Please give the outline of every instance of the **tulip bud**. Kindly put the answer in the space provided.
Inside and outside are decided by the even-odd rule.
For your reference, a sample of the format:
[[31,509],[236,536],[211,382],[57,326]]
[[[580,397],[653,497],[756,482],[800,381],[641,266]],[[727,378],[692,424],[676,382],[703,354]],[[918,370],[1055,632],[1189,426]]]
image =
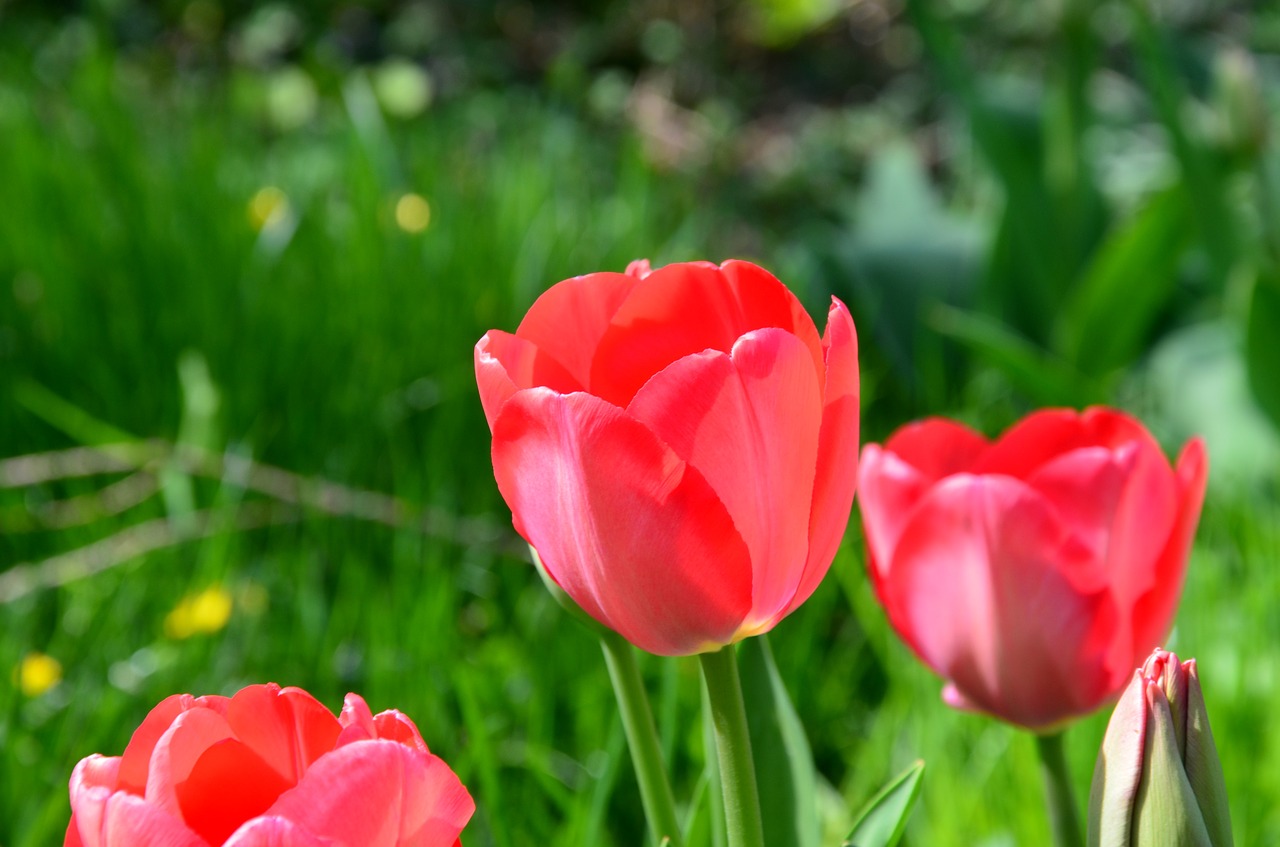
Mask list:
[[1118,703],[1110,721],[1095,768],[1089,807],[1089,847],[1231,847],[1233,842],[1224,780],[1201,691],[1194,659],[1181,663],[1175,654],[1157,649],[1135,676]]
[[1228,152],[1254,156],[1265,146],[1267,134],[1267,112],[1266,101],[1254,59],[1246,50],[1233,48],[1218,57],[1214,72],[1214,109],[1218,116],[1219,140]]

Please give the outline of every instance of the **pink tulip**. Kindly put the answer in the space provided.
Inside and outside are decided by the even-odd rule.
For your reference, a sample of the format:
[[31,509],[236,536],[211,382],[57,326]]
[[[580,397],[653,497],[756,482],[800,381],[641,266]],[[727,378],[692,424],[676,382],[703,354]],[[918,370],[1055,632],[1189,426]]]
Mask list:
[[349,693],[337,719],[305,690],[268,684],[247,687],[232,697],[173,695],[154,708],[136,731],[121,757],[88,756],[77,765],[69,782],[72,814],[63,847],[390,847],[446,847],[460,844],[458,836],[476,808],[470,796],[447,765],[429,752],[413,722],[395,710],[372,715],[363,698]]
[[1093,407],[1087,411],[1047,410],[1031,414],[993,443],[957,423],[936,418],[902,428],[884,446],[868,445],[861,456],[860,497],[872,578],[892,625],[922,660],[945,679],[944,699],[953,706],[979,710],[1033,730],[1046,731],[1093,710],[1117,694],[1172,626],[1206,483],[1207,459],[1198,438],[1185,445],[1174,470],[1141,424],[1119,411]]
[[499,489],[512,510],[516,529],[535,548],[551,578],[593,618],[649,652],[676,656],[708,651],[769,629],[811,595],[831,563],[849,517],[856,482],[859,392],[855,329],[845,305],[833,299],[824,338],[793,294],[768,272],[747,262],[730,261],[719,267],[706,263],[673,264],[651,272],[645,262],[633,263],[626,274],[597,273],[560,282],[537,299],[514,335],[491,329],[476,346],[475,361],[481,399],[493,434],[492,459]]

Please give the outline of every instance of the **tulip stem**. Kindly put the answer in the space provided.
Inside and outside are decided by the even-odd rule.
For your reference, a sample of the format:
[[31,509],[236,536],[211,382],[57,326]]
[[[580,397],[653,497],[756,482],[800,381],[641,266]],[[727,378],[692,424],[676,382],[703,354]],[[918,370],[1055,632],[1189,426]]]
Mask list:
[[646,817],[654,844],[682,847],[682,834],[677,819],[672,791],[667,778],[655,723],[636,659],[634,648],[619,635],[610,630],[601,633],[601,643],[616,698],[618,702]]
[[1037,749],[1040,756],[1045,784],[1049,818],[1056,847],[1083,847],[1084,840],[1063,746],[1064,731],[1036,736]]
[[729,645],[716,652],[704,653],[699,656],[710,704],[719,763],[729,847],[763,847],[764,843],[759,797],[744,700],[733,646]]

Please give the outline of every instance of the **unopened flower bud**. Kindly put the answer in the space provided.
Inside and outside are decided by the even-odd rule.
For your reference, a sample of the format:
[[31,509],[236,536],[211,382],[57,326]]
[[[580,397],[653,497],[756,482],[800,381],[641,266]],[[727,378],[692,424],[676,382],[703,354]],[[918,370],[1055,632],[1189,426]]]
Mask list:
[[1136,673],[1117,705],[1107,729],[1094,772],[1089,811],[1089,847],[1232,847],[1232,839],[1225,783],[1204,704],[1194,659],[1181,663],[1175,654],[1158,649]]
[[1230,48],[1219,56],[1214,69],[1214,107],[1218,117],[1222,143],[1228,152],[1253,156],[1265,146],[1267,131],[1267,111],[1255,61],[1245,49]]

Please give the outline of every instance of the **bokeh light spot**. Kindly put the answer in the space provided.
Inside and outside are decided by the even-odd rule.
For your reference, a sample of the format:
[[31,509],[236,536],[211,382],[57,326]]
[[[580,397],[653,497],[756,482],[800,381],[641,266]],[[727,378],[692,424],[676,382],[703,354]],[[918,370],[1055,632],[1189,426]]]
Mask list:
[[199,634],[211,634],[219,631],[226,626],[231,614],[233,606],[232,596],[228,591],[220,586],[213,586],[195,594],[183,598],[165,618],[165,632],[168,637],[175,639],[184,639]]
[[430,225],[431,211],[428,201],[423,197],[415,193],[407,193],[397,200],[395,211],[396,224],[404,231],[415,234],[423,231]]
[[52,657],[39,652],[32,652],[24,656],[18,669],[18,680],[21,691],[26,697],[38,697],[56,686],[62,679],[63,671],[61,663]]
[[289,213],[289,203],[288,198],[281,189],[274,186],[265,186],[257,191],[250,200],[248,207],[248,216],[251,224],[257,232],[281,222]]

